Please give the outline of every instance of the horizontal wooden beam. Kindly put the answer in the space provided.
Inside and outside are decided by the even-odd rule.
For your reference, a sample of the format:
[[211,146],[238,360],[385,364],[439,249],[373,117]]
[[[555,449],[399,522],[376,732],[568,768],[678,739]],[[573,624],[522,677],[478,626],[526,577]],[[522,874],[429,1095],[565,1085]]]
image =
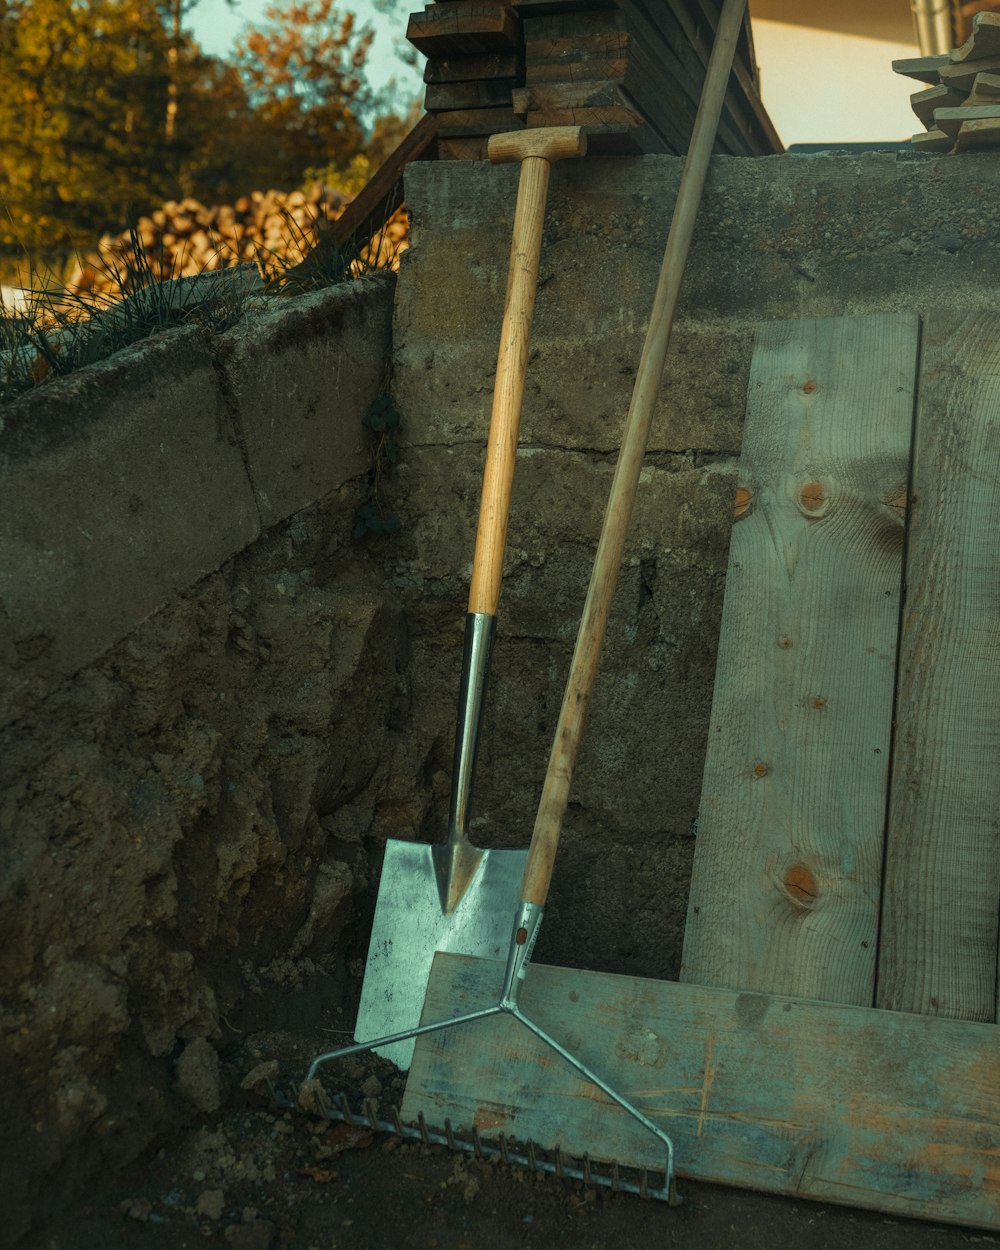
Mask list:
[[[520,1005],[528,1015],[673,1137],[680,1176],[965,1225],[1000,1229],[1000,1028],[996,1025],[917,1016],[860,1007],[533,965],[524,983]],[[500,1016],[419,1038],[401,1112],[406,1120],[424,1113],[429,1123],[533,1140],[541,1145],[642,1166],[663,1166],[663,1149],[650,1132],[583,1079],[560,1057],[510,1016]],[[423,1020],[439,1020],[498,1001],[503,964],[439,953],[430,979]]]

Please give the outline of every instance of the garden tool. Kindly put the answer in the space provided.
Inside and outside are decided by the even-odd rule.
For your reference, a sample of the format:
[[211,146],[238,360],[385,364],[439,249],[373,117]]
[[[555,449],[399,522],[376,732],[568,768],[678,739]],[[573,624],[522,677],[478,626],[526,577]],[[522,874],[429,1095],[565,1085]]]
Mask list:
[[[521,163],[507,285],[464,640],[447,842],[431,845],[393,839],[387,841],[355,1035],[359,1041],[404,1031],[418,1024],[434,952],[442,950],[494,958],[502,954],[527,855],[524,850],[481,849],[469,842],[468,827],[473,781],[499,597],[550,170],[553,161],[584,155],[587,141],[580,127],[527,129],[490,138],[489,157],[495,163]],[[409,1039],[376,1047],[378,1052],[406,1070],[412,1057],[413,1041]]]
[[[448,1034],[453,1045],[438,1047],[430,1061],[413,1065],[402,1115],[423,1099],[444,1122],[448,1144],[463,1144],[453,1131],[450,1110],[463,1115],[470,1103],[462,1101],[459,1086],[477,1062],[504,1070],[520,1104],[546,1110],[545,1082],[553,1067],[549,1057],[538,1058],[528,1072],[511,1071],[510,1025],[528,1032],[586,1083],[573,1101],[590,1112],[611,1111],[641,1128],[662,1161],[663,1183],[645,1192],[675,1201],[674,1142],[669,1134],[596,1069],[612,1070],[613,1063],[641,1049],[611,985],[605,1003],[569,988],[566,999],[588,1004],[573,1020],[579,1046],[560,1042],[519,1005],[543,913],[575,765],[595,679],[685,266],[747,0],[725,0],[671,223],[666,250],[631,401],[528,854],[519,899],[513,910],[506,960],[497,991],[487,1007],[458,1011],[451,999],[451,1013],[390,1037],[377,1038],[315,1057],[299,1096],[313,1105],[317,1073],[324,1064],[360,1051],[417,1037],[428,1043],[432,1034]],[[577,1154],[570,1138],[585,1120],[582,1108],[574,1123],[549,1125],[553,1141]],[[577,1051],[585,1045],[588,1029],[603,1040],[592,1066]],[[484,1124],[477,1114],[470,1125],[473,1149],[482,1154],[481,1134]],[[488,979],[502,966],[474,959],[465,961]],[[575,1175],[597,1180],[587,1153]],[[504,1027],[480,1028],[481,1022],[493,1020]],[[435,975],[428,985],[428,1002],[434,997]],[[567,1175],[559,1150],[556,1170]],[[577,972],[582,990],[590,974]],[[539,1086],[524,1088],[535,1077]],[[611,1184],[619,1177],[615,1163]],[[443,956],[434,971],[448,962]]]

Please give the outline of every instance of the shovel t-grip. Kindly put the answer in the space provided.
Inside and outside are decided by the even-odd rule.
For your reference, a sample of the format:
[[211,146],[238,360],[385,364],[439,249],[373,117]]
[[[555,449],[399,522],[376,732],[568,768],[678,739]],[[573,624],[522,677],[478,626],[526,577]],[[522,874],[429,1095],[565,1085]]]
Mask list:
[[494,389],[493,402],[468,611],[495,615],[498,605],[528,354],[539,266],[544,216],[551,163],[561,159],[585,155],[587,139],[581,127],[556,127],[527,130],[492,136],[488,145],[489,158],[495,163],[521,162],[505,304]]

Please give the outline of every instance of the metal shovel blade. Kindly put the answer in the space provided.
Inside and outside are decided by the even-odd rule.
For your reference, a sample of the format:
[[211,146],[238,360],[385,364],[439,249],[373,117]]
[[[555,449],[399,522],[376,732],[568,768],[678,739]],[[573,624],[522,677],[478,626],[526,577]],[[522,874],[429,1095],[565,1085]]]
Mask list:
[[[478,865],[453,911],[443,910],[440,890],[441,858],[449,852],[447,846],[391,840],[387,843],[355,1034],[358,1041],[384,1036],[419,1025],[435,951],[442,951],[489,959],[502,959],[509,945],[512,919],[517,908],[528,850],[477,850]],[[411,1066],[415,1042],[411,1039],[376,1048],[378,1053],[405,1071]]]

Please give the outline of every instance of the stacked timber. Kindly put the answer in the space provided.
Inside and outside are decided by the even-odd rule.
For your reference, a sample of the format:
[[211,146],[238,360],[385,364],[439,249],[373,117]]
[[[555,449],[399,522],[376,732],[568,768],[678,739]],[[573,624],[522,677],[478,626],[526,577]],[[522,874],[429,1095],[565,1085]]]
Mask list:
[[437,128],[437,156],[446,159],[484,159],[489,136],[524,126],[512,110],[512,90],[523,81],[523,62],[519,19],[511,4],[473,0],[440,0],[408,18],[407,39],[428,58],[424,74],[426,111],[434,116]]
[[[439,0],[411,16],[407,34],[411,43],[427,55],[425,107],[438,123],[438,157],[482,160],[489,135],[523,126],[581,125],[587,130],[589,151],[600,153],[686,153],[719,14],[718,0],[510,0],[509,4],[461,0]],[[735,155],[767,154],[784,150],[761,102],[750,28],[746,21],[719,129],[716,150]]]
[[913,110],[926,129],[912,136],[913,147],[930,152],[959,152],[976,149],[1000,147],[1000,14],[982,12],[975,15],[970,36],[963,45],[945,54],[892,61],[895,72],[928,84],[910,97]]

